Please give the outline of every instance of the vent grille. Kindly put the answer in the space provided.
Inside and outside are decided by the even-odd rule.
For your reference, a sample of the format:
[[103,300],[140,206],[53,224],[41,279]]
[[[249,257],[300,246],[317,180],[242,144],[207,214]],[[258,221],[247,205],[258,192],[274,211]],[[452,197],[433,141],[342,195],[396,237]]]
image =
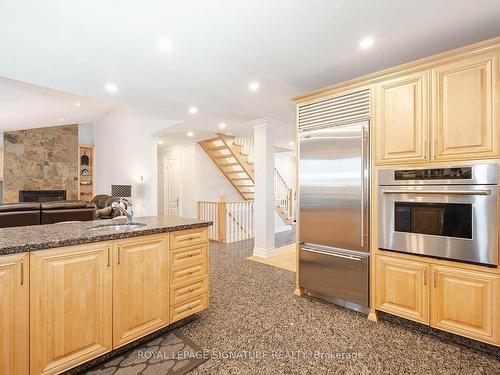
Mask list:
[[370,89],[365,90],[305,105],[299,107],[298,112],[298,126],[300,131],[305,131],[313,129],[368,119],[370,118]]

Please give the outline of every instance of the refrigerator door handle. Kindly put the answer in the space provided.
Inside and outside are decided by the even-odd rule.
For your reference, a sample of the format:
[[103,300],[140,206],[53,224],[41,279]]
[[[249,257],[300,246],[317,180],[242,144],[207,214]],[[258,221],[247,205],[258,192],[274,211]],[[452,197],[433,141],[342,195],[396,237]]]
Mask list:
[[361,143],[362,152],[361,159],[361,203],[360,201],[361,210],[360,229],[361,227],[360,236],[361,238],[360,245],[362,249],[365,249],[365,225],[368,221],[365,212],[368,206],[368,195],[369,189],[366,185],[369,178],[368,174],[369,162],[369,143],[367,139],[365,139],[367,136],[367,132],[368,128],[366,124],[362,126]]
[[325,255],[329,255],[340,258],[348,259],[352,260],[361,261],[363,258],[350,255],[343,254],[331,252],[327,252],[309,248],[305,247],[302,247],[303,250],[311,252]]

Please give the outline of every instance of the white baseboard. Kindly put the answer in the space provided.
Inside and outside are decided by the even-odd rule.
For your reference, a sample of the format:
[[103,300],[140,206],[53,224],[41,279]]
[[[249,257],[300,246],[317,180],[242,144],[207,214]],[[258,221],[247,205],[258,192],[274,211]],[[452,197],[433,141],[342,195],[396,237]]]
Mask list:
[[254,248],[253,253],[252,255],[263,258],[268,258],[273,256],[277,253],[277,249],[276,248],[266,249],[255,247]]

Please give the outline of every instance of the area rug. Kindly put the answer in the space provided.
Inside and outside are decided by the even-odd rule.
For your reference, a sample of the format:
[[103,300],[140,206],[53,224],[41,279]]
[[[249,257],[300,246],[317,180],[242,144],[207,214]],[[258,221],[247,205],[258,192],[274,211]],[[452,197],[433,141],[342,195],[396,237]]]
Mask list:
[[203,350],[189,339],[179,333],[174,331],[154,339],[147,343],[94,368],[86,373],[90,375],[109,375],[113,374],[120,375],[180,375],[185,374],[195,368],[208,359]]
[[296,244],[294,243],[292,244],[286,245],[279,248],[274,256],[267,258],[263,258],[255,256],[251,256],[247,258],[249,260],[288,270],[296,273]]

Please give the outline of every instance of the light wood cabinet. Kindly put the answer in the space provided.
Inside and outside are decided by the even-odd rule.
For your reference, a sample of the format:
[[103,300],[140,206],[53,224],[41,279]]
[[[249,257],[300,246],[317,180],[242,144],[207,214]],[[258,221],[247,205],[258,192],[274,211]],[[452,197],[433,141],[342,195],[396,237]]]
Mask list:
[[376,103],[377,107],[376,114],[376,158],[378,164],[386,164],[398,162],[422,162],[428,159],[428,80],[428,70],[410,74],[384,81],[376,85]]
[[[208,240],[201,241],[207,233],[195,228],[192,236],[185,230],[179,238],[196,243],[169,251],[170,234],[160,234],[113,241],[50,249],[15,255],[0,256],[0,373],[19,375],[57,374],[63,372],[164,327],[171,323],[208,308]],[[174,264],[170,270],[170,255]]]
[[377,252],[375,256],[375,309],[429,325],[442,330],[481,341],[500,346],[500,274],[496,272],[482,272],[479,266],[463,265],[463,268],[456,267],[452,262],[401,254],[390,254]]
[[115,246],[113,268],[113,347],[116,348],[165,326],[169,324],[169,286],[168,263],[168,236],[130,239],[118,242]]
[[183,283],[176,284],[171,287],[170,302],[172,304],[177,304],[186,300],[188,300],[198,295],[208,293],[208,277],[205,276],[194,280]]
[[172,323],[208,308],[208,235],[206,227],[188,231],[182,231],[171,234],[170,241],[169,264],[170,262],[170,278],[171,282],[170,291],[170,319]]
[[431,325],[440,329],[498,345],[500,344],[500,275],[486,273],[441,266],[431,265],[432,283],[431,297],[432,304]]
[[196,244],[207,243],[208,239],[208,230],[205,228],[199,228],[195,229],[192,229],[181,231],[171,233],[170,238],[170,248],[175,249]]
[[451,62],[431,69],[432,77],[432,100],[433,160],[476,159],[488,157],[494,157],[498,155],[498,122],[495,111],[495,105],[498,88],[498,53],[497,51]]
[[196,313],[202,311],[208,307],[208,294],[206,293],[176,305],[171,305],[170,310],[171,321],[172,323]]
[[0,257],[0,372],[3,374],[20,375],[25,375],[29,373],[29,258],[27,254],[18,254],[20,255],[4,256]]
[[71,247],[37,251],[30,254],[31,275],[30,282],[30,331],[31,375],[58,373],[112,350],[112,268],[110,262],[111,243],[98,243]]
[[418,322],[429,323],[429,300],[428,273],[429,265],[424,262],[413,261],[382,256],[376,256],[376,308],[380,310],[395,314]]
[[193,245],[191,246],[173,250],[170,251],[170,266],[172,271],[186,268],[194,265],[206,263],[208,246],[206,242],[201,244]]

